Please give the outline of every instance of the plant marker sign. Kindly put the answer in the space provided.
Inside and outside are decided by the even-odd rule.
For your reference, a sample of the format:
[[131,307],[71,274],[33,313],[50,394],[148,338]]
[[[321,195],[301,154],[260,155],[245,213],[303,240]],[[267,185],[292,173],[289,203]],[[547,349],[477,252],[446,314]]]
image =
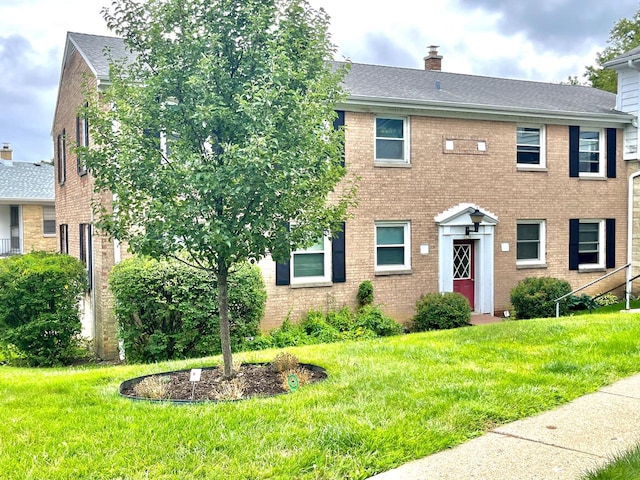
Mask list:
[[293,373],[288,375],[287,380],[288,385],[291,391],[291,392],[295,392],[299,387],[299,381],[298,377],[294,374]]
[[195,388],[196,383],[200,381],[201,377],[202,369],[191,369],[190,374],[190,380],[192,383],[192,394],[191,399],[193,402],[194,398]]

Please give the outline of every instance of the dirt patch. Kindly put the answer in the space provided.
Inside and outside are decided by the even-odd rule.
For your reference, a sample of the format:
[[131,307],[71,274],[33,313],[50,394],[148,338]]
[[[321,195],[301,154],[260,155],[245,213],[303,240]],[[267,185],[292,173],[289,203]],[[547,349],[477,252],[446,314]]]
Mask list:
[[[268,364],[242,364],[239,368],[235,377],[230,381],[224,379],[222,367],[202,368],[199,382],[190,381],[191,370],[185,370],[162,373],[137,378],[125,381],[120,386],[120,394],[129,398],[159,401],[190,402],[229,400],[240,400],[258,396],[271,396],[289,392],[293,389],[288,385],[293,384],[295,390],[297,383],[297,378],[290,382]],[[327,378],[326,372],[321,367],[307,364],[299,364],[299,368],[303,370],[308,376],[307,383],[313,383]],[[162,393],[157,396],[145,395],[140,393],[140,387],[135,387],[146,379],[154,382],[161,386]]]

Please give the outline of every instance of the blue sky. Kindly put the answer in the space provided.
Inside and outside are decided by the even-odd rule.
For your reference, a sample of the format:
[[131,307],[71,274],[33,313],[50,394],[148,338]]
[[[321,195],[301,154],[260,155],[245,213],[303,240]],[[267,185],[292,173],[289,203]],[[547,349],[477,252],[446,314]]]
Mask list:
[[[582,75],[586,66],[594,64],[596,53],[605,47],[612,25],[621,18],[631,18],[639,7],[638,0],[618,0],[611,2],[599,0],[430,0],[421,2],[416,0],[310,0],[313,6],[325,8],[332,20],[332,40],[338,47],[338,59],[346,57],[355,62],[422,68],[428,45],[440,45],[439,52],[443,57],[443,70],[450,72],[554,82],[566,81],[569,76]],[[56,99],[66,31],[110,35],[99,11],[110,4],[110,0],[1,0],[0,11],[3,24],[0,37],[0,142],[9,142],[14,151],[14,160],[33,161],[52,159],[53,151],[50,133]]]

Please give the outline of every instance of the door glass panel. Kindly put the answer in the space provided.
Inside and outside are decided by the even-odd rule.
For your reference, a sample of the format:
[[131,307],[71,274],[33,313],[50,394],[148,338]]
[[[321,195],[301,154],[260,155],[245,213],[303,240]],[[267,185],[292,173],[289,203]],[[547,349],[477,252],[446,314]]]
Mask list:
[[453,276],[454,280],[465,279],[471,279],[471,245],[467,244],[460,244],[458,245],[454,245],[454,252],[453,264],[454,274]]

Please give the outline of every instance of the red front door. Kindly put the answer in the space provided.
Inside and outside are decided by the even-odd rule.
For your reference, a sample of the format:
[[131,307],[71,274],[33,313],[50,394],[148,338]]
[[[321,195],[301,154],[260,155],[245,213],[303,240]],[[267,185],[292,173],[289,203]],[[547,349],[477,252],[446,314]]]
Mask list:
[[474,241],[470,240],[454,241],[453,250],[453,286],[454,292],[458,292],[464,295],[469,301],[472,311],[475,307],[474,248]]

